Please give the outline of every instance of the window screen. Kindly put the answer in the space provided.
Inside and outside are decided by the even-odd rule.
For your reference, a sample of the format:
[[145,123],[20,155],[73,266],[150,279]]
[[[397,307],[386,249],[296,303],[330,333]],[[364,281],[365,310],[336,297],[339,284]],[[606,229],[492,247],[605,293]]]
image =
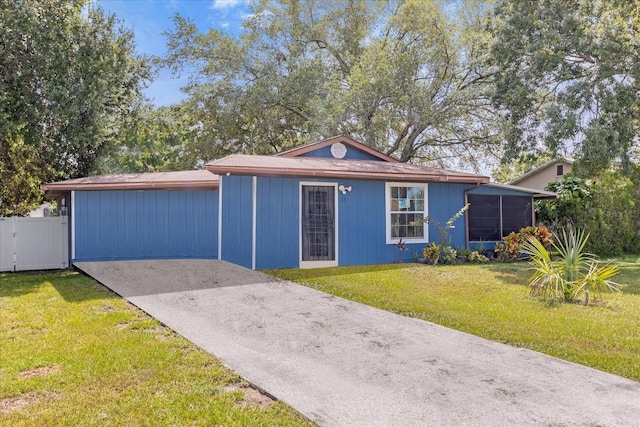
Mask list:
[[468,198],[470,205],[468,212],[469,230],[469,241],[500,241],[505,236],[513,231],[517,231],[524,227],[532,225],[532,198],[528,196],[473,195],[469,193]]
[[523,196],[502,196],[502,236],[506,236],[513,231],[517,232],[524,227],[532,225],[532,214],[531,205],[532,201],[531,197]]
[[501,240],[500,229],[500,196],[492,195],[472,195],[468,195],[469,208],[468,212],[469,224],[469,241],[492,241]]

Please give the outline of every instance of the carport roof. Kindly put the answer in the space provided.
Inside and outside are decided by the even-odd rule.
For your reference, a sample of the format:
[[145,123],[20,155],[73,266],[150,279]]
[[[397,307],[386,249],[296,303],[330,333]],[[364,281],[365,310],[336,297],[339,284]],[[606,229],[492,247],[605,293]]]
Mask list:
[[346,159],[338,159],[311,157],[293,157],[271,156],[245,155],[236,154],[205,164],[206,169],[220,175],[225,174],[269,176],[287,176],[325,178],[344,178],[413,182],[443,182],[485,184],[489,182],[489,177],[468,173],[458,172],[405,163]]
[[156,189],[192,189],[218,189],[220,177],[206,170],[192,170],[190,171],[164,172],[103,175],[80,178],[41,185],[41,188],[53,196],[67,191],[84,190],[133,190]]

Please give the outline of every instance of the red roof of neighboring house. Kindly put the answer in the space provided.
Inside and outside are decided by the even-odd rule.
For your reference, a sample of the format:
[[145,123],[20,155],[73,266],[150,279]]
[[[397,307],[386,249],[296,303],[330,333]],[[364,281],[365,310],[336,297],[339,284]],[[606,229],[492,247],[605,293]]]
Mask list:
[[45,184],[40,187],[44,190],[56,193],[75,190],[131,190],[154,189],[217,189],[219,185],[219,177],[206,170],[192,170],[191,171],[163,172],[126,174],[92,176]]
[[291,157],[295,157],[305,153],[313,151],[333,144],[339,142],[357,149],[385,161],[389,162],[398,163],[399,161],[378,151],[347,136],[341,135],[338,136],[310,143],[274,154],[274,156]]
[[236,154],[205,164],[206,169],[220,175],[225,174],[267,176],[293,176],[302,177],[356,179],[367,179],[412,182],[410,181],[431,182],[473,183],[478,184],[490,182],[488,177],[469,173],[458,172],[398,162],[383,162],[372,160],[334,159],[328,158],[243,155]]

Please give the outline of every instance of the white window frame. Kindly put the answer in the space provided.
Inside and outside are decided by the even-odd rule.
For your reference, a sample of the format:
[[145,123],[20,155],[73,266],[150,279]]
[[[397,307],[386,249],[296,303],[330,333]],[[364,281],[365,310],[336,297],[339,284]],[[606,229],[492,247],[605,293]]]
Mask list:
[[[397,182],[385,182],[385,216],[386,238],[386,244],[395,244],[399,242],[400,238],[391,237],[391,187],[422,187],[424,194],[424,209],[423,213],[424,217],[428,216],[428,183]],[[423,230],[425,234],[421,237],[402,237],[403,242],[410,243],[427,243],[429,240],[428,224],[424,224]],[[405,213],[415,213],[421,211],[402,211]]]

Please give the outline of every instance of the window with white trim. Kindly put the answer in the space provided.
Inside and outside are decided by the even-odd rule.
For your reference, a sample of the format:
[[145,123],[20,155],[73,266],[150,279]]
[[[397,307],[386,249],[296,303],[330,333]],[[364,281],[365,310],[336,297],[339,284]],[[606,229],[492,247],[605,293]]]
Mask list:
[[422,222],[418,223],[413,222],[423,220],[427,215],[427,184],[421,183],[386,183],[386,193],[385,197],[386,207],[386,229],[387,243],[397,243],[401,238],[408,243],[423,243],[428,241],[428,226]]

